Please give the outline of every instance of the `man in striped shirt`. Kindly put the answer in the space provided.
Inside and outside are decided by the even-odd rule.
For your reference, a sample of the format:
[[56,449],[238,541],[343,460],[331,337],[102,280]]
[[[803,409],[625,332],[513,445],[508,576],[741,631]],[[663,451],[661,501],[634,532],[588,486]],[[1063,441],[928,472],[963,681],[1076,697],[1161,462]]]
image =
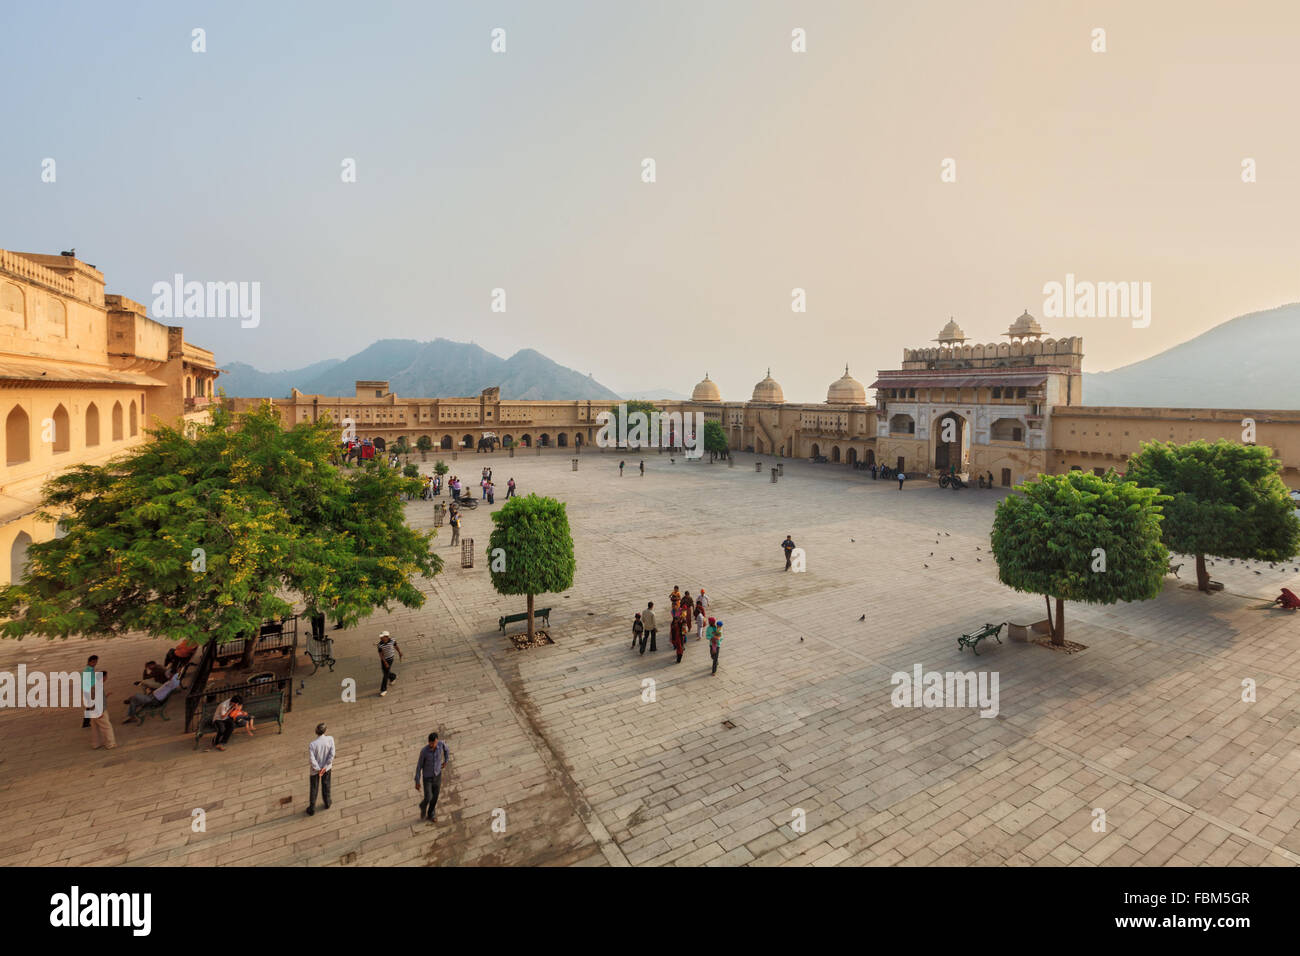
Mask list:
[[391,638],[390,633],[386,630],[381,633],[379,642],[377,646],[383,674],[381,684],[380,696],[386,696],[388,684],[396,681],[397,674],[390,669],[395,658],[399,658],[403,655],[398,644]]

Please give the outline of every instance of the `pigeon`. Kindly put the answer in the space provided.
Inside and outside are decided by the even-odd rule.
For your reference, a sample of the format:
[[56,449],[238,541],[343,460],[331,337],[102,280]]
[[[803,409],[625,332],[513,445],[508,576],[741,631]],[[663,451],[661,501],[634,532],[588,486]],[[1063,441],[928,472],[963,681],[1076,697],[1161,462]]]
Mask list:
[[955,557],[950,556],[950,561],[955,561]]
[[978,558],[977,557],[977,562],[982,562],[982,559]]
[[855,543],[855,539],[850,538],[851,542],[851,543]]
[[946,536],[950,536],[951,535],[947,532],[944,532],[945,537]]
[[929,565],[927,564],[923,564],[923,567],[928,569]]
[[982,550],[980,546],[977,546],[976,549],[977,551]]
[[1261,572],[1257,570],[1255,570],[1254,573],[1258,575],[1262,573]]
[[800,642],[802,642],[804,641],[804,637],[802,635],[800,638]]
[[929,556],[933,556],[934,553],[930,551]]
[[862,621],[865,621],[865,614],[863,614],[859,619],[860,623]]

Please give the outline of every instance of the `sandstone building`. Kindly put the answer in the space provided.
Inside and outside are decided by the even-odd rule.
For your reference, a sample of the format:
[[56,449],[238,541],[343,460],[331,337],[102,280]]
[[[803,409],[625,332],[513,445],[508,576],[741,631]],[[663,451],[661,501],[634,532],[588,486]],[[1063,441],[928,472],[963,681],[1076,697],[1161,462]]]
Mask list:
[[143,440],[145,428],[158,419],[169,423],[206,418],[218,372],[211,352],[186,342],[181,328],[170,327],[147,317],[145,307],[123,296],[105,294],[104,274],[71,255],[43,255],[0,250],[0,414],[4,419],[4,458],[0,473],[0,583],[11,583],[25,566],[28,545],[54,537],[58,528],[36,519],[42,484],[56,474],[78,464],[100,464]]

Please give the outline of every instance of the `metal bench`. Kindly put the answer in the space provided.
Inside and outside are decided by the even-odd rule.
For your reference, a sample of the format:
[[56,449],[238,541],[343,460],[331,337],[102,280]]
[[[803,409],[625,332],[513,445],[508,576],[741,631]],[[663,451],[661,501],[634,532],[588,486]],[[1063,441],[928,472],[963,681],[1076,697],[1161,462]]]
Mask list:
[[170,693],[161,702],[151,696],[150,702],[140,706],[136,709],[135,716],[141,726],[150,714],[156,714],[166,721],[170,719],[166,714],[167,705],[174,698],[183,698],[184,695],[179,688]]
[[313,675],[319,667],[327,665],[332,673],[336,661],[332,654],[332,638],[310,638],[304,651],[314,664]]
[[[507,625],[520,622],[527,622],[528,618],[527,612],[509,615],[500,617],[498,622],[499,630],[504,633]],[[533,614],[534,621],[540,619],[549,627],[549,620],[550,608],[545,608],[541,609],[536,609]]]
[[963,634],[957,640],[959,651],[969,646],[978,656],[977,646],[980,640],[992,636],[1000,644],[999,634],[1005,622],[994,625],[987,622],[980,631],[972,635]]

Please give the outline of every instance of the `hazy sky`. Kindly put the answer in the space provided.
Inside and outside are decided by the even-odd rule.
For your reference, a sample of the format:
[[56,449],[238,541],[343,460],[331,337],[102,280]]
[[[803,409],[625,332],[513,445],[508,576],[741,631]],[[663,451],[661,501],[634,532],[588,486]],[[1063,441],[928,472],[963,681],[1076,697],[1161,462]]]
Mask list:
[[[846,361],[863,382],[933,336],[951,314],[977,342],[994,340],[1024,308],[1043,318],[1043,283],[1065,279],[1151,282],[1151,326],[1113,318],[1042,319],[1050,333],[1084,335],[1087,369],[1108,369],[1152,354],[1236,315],[1300,299],[1300,123],[1300,3],[1290,2],[930,2],[705,0],[640,2],[57,3],[0,6],[6,126],[0,145],[0,248],[55,253],[71,246],[106,273],[110,289],[151,305],[153,284],[181,272],[187,279],[261,282],[261,325],[245,329],[234,319],[175,320],[222,361],[279,369],[351,354],[380,337],[469,339],[502,356],[530,346],[613,387],[690,389],[707,369],[727,399],[745,399],[769,365],[789,400],[820,401]],[[790,312],[792,288],[807,290],[807,314]],[[505,288],[507,312],[490,312],[492,289]],[[1258,182],[1242,183],[1242,159],[1255,159]],[[943,159],[955,158],[957,182],[940,182]],[[793,29],[806,30],[807,53],[791,52]],[[206,53],[191,52],[193,28],[206,30]],[[655,159],[657,182],[641,182],[643,158]],[[340,181],[344,159],[356,159],[357,182]],[[57,181],[41,182],[43,159],[56,159]],[[506,30],[506,53],[489,49],[495,27]],[[1094,27],[1105,29],[1106,53],[1092,53]]]

